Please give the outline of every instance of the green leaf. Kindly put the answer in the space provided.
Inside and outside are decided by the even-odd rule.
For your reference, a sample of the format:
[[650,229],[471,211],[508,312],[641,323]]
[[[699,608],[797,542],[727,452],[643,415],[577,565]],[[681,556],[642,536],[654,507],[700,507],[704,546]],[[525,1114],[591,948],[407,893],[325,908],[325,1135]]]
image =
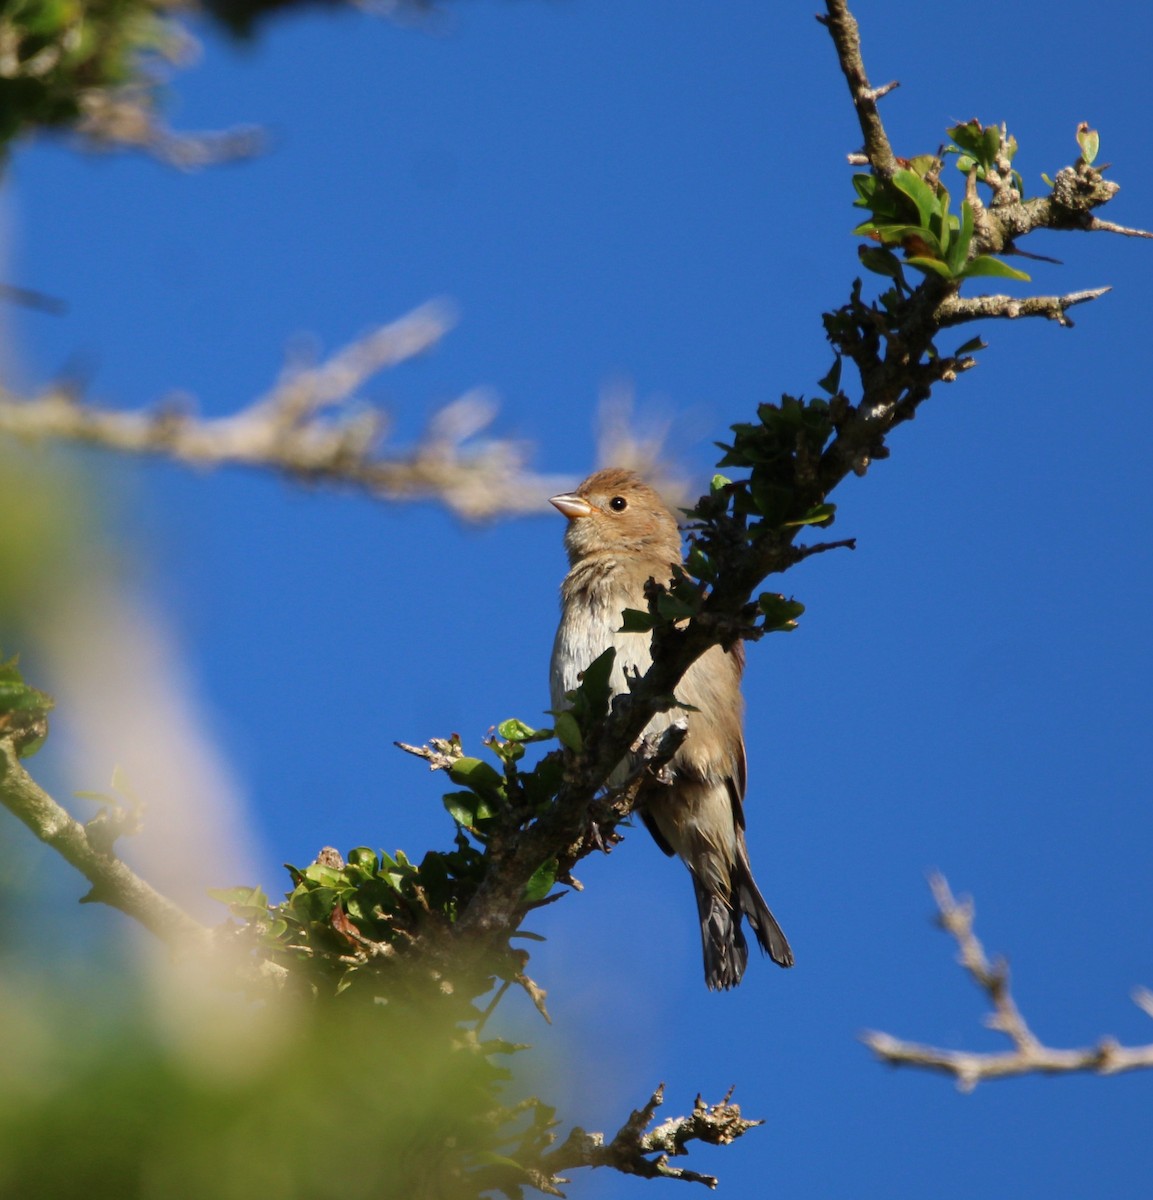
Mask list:
[[464,785],[479,793],[489,794],[502,792],[504,782],[503,777],[486,761],[471,757],[465,756],[452,763],[448,770],[449,777],[456,783]]
[[[865,268],[873,272],[899,281],[902,277],[900,261],[892,251],[882,247],[874,246],[858,246],[858,253],[860,260]],[[825,386],[822,379],[821,386]]]
[[611,647],[599,656],[584,670],[580,690],[587,699],[591,715],[596,719],[607,713],[611,696],[610,680],[615,660],[615,649]]
[[[714,474],[710,482],[710,493],[714,494],[731,484],[731,480],[725,476],[720,474]],[[722,449],[728,449],[728,447],[722,447]]]
[[261,887],[251,887],[240,886],[231,888],[217,889],[211,888],[207,890],[210,897],[227,906],[239,915],[246,915],[253,912],[265,913],[269,909],[268,900]]
[[323,864],[314,862],[304,869],[302,873],[305,879],[320,886],[339,890],[348,886],[343,872]]
[[992,125],[984,129],[982,137],[981,160],[983,165],[987,167],[994,166],[1001,147],[1001,134],[998,126]]
[[827,525],[832,523],[836,509],[836,505],[829,503],[824,503],[813,507],[801,518],[784,523],[786,527],[792,527],[808,525]]
[[553,732],[549,729],[535,729],[516,718],[511,718],[497,725],[497,732],[500,737],[508,741],[519,743],[528,743],[548,740],[552,738]]
[[476,829],[478,823],[496,815],[494,810],[476,793],[470,791],[446,793],[442,798],[443,804],[456,823],[467,829]]
[[619,632],[636,633],[650,632],[656,625],[659,618],[650,612],[634,609],[626,609],[623,613],[623,621]]
[[1098,155],[1100,142],[1098,132],[1089,128],[1086,122],[1078,126],[1077,139],[1083,161],[1088,165],[1092,165]]
[[907,264],[928,274],[933,273],[947,280],[955,278],[954,274],[947,264],[937,259],[920,256],[907,258]]
[[764,615],[764,627],[766,632],[781,631],[791,631],[796,628],[796,620],[804,611],[804,605],[793,599],[786,599],[783,595],[774,593],[762,593],[758,599],[758,606]]
[[[839,389],[842,372],[842,358],[838,353],[829,372],[818,382],[820,387],[830,395],[836,395]],[[896,263],[895,256],[887,255]],[[881,250],[878,254],[887,254],[888,252]],[[899,263],[896,267],[899,271]],[[868,248],[863,248],[867,252]]]
[[525,900],[531,903],[545,899],[556,882],[557,872],[557,864],[555,860],[550,860],[538,867],[525,886],[524,893]]
[[947,257],[947,261],[951,272],[954,277],[961,273],[965,265],[971,244],[974,226],[973,208],[967,200],[962,202],[960,226],[957,236],[954,240]]
[[987,348],[987,344],[985,344],[980,336],[976,336],[965,343],[955,351],[955,357],[975,352]]
[[583,748],[583,737],[579,725],[571,711],[566,710],[555,714],[555,732],[562,744],[575,753],[579,753]]
[[982,277],[992,277],[1025,281],[1029,281],[1030,277],[1027,273],[1017,270],[1000,260],[988,255],[981,255],[969,262],[961,274],[961,278]]
[[959,148],[975,158],[979,158],[983,149],[982,139],[983,129],[980,122],[975,118],[968,122],[948,128],[946,131]]
[[379,868],[379,861],[375,852],[368,847],[357,847],[348,853],[346,861],[349,866],[357,867],[374,874]]
[[930,229],[933,214],[936,209],[936,198],[933,191],[926,182],[912,171],[902,168],[892,174],[892,184],[901,192],[912,200],[917,209],[920,227],[924,230]]
[[660,616],[670,620],[680,620],[694,616],[698,610],[699,604],[691,603],[669,593],[665,593],[659,597],[657,605]]

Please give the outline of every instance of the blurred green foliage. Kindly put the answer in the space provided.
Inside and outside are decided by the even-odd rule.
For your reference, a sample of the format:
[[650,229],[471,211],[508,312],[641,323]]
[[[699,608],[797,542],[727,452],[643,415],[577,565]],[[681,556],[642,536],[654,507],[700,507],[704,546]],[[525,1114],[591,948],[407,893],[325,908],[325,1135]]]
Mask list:
[[[156,1005],[118,1000],[89,980],[82,992],[46,992],[11,987],[11,978],[0,996],[0,1052],[6,1065],[0,1097],[0,1195],[42,1200],[79,1196],[94,1200],[244,1200],[271,1195],[280,1200],[358,1200],[363,1197],[463,1200],[483,1194],[521,1195],[517,1159],[548,1143],[553,1110],[530,1101],[519,1104],[502,1100],[509,1072],[501,1060],[516,1047],[454,1027],[435,1006],[389,1004],[372,1008],[339,1001],[315,1006],[282,999],[251,1006],[226,995],[208,999],[193,983],[191,1004],[172,989]],[[146,979],[125,981],[148,995]]]
[[148,59],[166,52],[174,40],[169,6],[142,0],[0,0],[0,146],[7,147],[17,136],[37,129],[56,130],[73,126],[82,115],[88,98],[130,86],[151,88],[153,81],[147,67]]

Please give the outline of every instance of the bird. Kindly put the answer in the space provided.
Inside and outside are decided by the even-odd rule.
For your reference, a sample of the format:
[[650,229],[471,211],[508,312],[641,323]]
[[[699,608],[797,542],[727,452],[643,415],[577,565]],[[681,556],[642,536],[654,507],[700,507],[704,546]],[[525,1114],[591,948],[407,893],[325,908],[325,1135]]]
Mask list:
[[[676,689],[677,698],[691,709],[656,714],[645,732],[661,731],[679,715],[687,718],[687,734],[663,776],[672,781],[645,780],[637,810],[665,855],[678,855],[691,874],[699,916],[706,985],[713,990],[726,990],[740,984],[749,956],[741,919],[747,920],[762,950],[783,968],[793,966],[794,957],[786,937],[755,883],[748,856],[743,803],[747,785],[741,684],[744,662],[742,643],[727,649],[714,645],[691,665]],[[630,469],[611,467],[595,471],[572,492],[551,497],[550,503],[568,519],[564,540],[570,567],[561,587],[561,616],[551,657],[550,694],[554,713],[571,706],[565,696],[579,685],[584,670],[610,646],[616,651],[610,683],[612,695],[627,691],[626,673],[645,673],[652,662],[650,635],[620,631],[625,608],[646,610],[645,584],[651,579],[666,584],[683,560],[678,522],[656,490]],[[625,761],[608,782],[619,781],[628,770]]]

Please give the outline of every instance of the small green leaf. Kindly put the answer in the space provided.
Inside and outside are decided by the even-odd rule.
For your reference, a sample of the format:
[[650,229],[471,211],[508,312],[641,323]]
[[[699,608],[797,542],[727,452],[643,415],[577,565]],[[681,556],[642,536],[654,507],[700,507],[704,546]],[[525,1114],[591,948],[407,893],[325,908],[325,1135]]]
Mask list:
[[[714,474],[710,482],[710,491],[713,495],[731,484],[731,480],[725,476],[720,474]],[[724,450],[728,447],[722,447]]]
[[494,810],[473,791],[446,793],[441,799],[445,807],[456,823],[467,829],[475,829],[480,822],[496,815]]
[[907,258],[907,264],[927,274],[932,273],[950,281],[955,277],[949,266],[944,262],[937,259],[920,256]]
[[519,743],[525,743],[549,740],[553,735],[550,729],[535,729],[516,718],[511,718],[497,725],[497,732],[500,737],[508,741]]
[[448,773],[453,782],[466,786],[477,792],[489,794],[495,792],[500,792],[503,787],[503,778],[487,761],[466,756],[453,762],[448,769]]
[[580,689],[588,701],[590,712],[593,717],[599,718],[607,713],[611,696],[610,680],[615,660],[615,649],[611,647],[600,655],[584,670]]
[[1099,152],[1099,133],[1089,128],[1088,123],[1080,123],[1077,132],[1077,140],[1083,161],[1088,165],[1092,165]]
[[793,599],[786,599],[783,595],[774,593],[762,593],[758,599],[758,606],[764,615],[764,627],[766,632],[781,631],[791,631],[796,628],[796,620],[804,611],[804,605]]
[[557,870],[557,864],[555,860],[550,860],[538,867],[525,886],[524,893],[524,899],[532,904],[546,898],[556,882]]
[[897,189],[912,200],[917,209],[920,227],[924,230],[930,229],[933,214],[936,208],[936,198],[933,191],[925,181],[913,172],[902,168],[892,174],[892,183]]
[[[857,251],[863,266],[867,269],[881,275],[898,280],[902,278],[901,268],[899,259],[890,250],[876,246],[860,246]],[[820,386],[824,387],[823,379]]]
[[347,886],[347,882],[342,871],[322,864],[313,862],[301,872],[306,880],[326,887],[337,889]]
[[962,202],[960,226],[958,233],[950,249],[947,260],[951,272],[954,277],[960,274],[964,268],[971,244],[974,226],[973,208],[967,200]]
[[265,912],[268,908],[268,900],[261,887],[251,887],[239,886],[234,888],[216,889],[212,888],[208,889],[208,895],[212,898],[234,910],[244,910]]
[[555,727],[556,734],[561,743],[573,752],[578,753],[583,749],[583,737],[579,725],[571,711],[566,710],[556,714]]
[[972,353],[987,348],[987,344],[985,344],[980,336],[976,336],[965,343],[955,351],[955,357]]
[[[838,353],[829,372],[819,382],[819,386],[830,395],[836,395],[839,389],[842,372],[842,358]],[[896,263],[895,256],[887,255]],[[881,250],[878,254],[887,254],[888,252]],[[899,271],[899,263],[896,267]],[[867,252],[868,248],[863,248]]]
[[1041,177],[1047,186],[1051,189],[1055,186],[1052,179],[1046,173],[1042,173]]
[[658,617],[650,612],[634,609],[625,609],[622,615],[623,619],[619,632],[636,633],[650,632],[657,625]]
[[982,277],[992,277],[1025,281],[1030,281],[1029,275],[1012,267],[1000,260],[988,255],[981,255],[969,262],[961,274],[961,278]]
[[784,523],[786,527],[794,527],[808,525],[827,525],[832,523],[836,509],[836,505],[829,503],[824,503],[813,507],[801,518]]
[[998,127],[992,125],[985,128],[982,135],[981,160],[984,166],[989,167],[995,165],[1001,146],[1001,134]]

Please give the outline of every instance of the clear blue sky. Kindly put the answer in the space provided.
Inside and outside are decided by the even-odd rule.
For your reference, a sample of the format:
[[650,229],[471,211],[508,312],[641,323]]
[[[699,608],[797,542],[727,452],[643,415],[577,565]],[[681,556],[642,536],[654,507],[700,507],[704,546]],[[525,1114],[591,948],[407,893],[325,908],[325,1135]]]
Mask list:
[[[728,1089],[767,1126],[732,1149],[698,1155],[730,1197],[1127,1197],[1146,1193],[1153,1163],[1145,1115],[1153,1076],[1009,1081],[960,1096],[946,1079],[883,1070],[855,1038],[866,1027],[947,1045],[996,1048],[980,999],[929,920],[928,867],[977,897],[980,934],[1012,960],[1018,1000],[1040,1036],[1054,1044],[1153,1040],[1153,1025],[1127,998],[1134,984],[1153,985],[1153,816],[1150,808],[1152,419],[1148,378],[1153,246],[1119,238],[1047,235],[1026,245],[1065,264],[1033,264],[1038,289],[1115,288],[1067,330],[1041,323],[993,326],[978,369],[937,395],[892,440],[892,458],[840,490],[837,530],[860,548],[808,562],[781,585],[808,605],[799,631],[753,648],[747,672],[750,848],[756,872],[797,953],[791,973],[756,960],[736,994],[705,992],[689,880],[639,832],[583,872],[586,891],[541,913],[533,974],[549,991],[555,1025],[536,1040],[568,1064],[556,1099],[585,1128],[611,1128],[663,1078],[672,1112]],[[372,390],[409,440],[437,405],[478,384],[500,395],[499,430],[535,443],[537,469],[581,476],[593,467],[597,395],[608,381],[630,379],[643,412],[675,415],[670,451],[703,483],[728,426],[782,391],[811,392],[830,363],[819,314],[842,300],[857,269],[847,154],[861,140],[828,38],[805,6],[750,0],[527,0],[457,4],[434,35],[353,16],[290,18],[239,51],[209,36],[202,62],[173,83],[170,115],[184,129],[257,122],[273,131],[272,152],[246,164],[185,177],[143,160],[82,157],[47,143],[17,153],[5,195],[14,281],[68,299],[67,316],[13,315],[28,386],[82,362],[101,401],[137,407],[179,388],[222,415],[268,388],[294,335],[309,334],[328,350],[436,295],[453,298],[462,321],[433,356],[385,378]],[[137,585],[168,611],[202,706],[247,794],[261,884],[283,891],[282,863],[364,843],[418,853],[451,837],[435,778],[391,746],[457,730],[473,743],[504,717],[541,718],[563,557],[556,513],[473,531],[434,507],[398,509],[240,473],[206,476],[100,458]],[[1076,123],[1091,121],[1123,192],[1108,215],[1130,225],[1153,225],[1148,14],[1138,5],[1049,5],[1042,14],[986,0],[951,9],[861,0],[856,7],[873,81],[902,80],[883,108],[898,153],[932,152],[953,120],[1009,121],[1028,190],[1073,158]],[[678,1189],[610,1176],[579,1178],[573,1197],[624,1200]],[[116,755],[112,747],[87,787],[103,787]],[[88,908],[61,919],[102,921]]]

